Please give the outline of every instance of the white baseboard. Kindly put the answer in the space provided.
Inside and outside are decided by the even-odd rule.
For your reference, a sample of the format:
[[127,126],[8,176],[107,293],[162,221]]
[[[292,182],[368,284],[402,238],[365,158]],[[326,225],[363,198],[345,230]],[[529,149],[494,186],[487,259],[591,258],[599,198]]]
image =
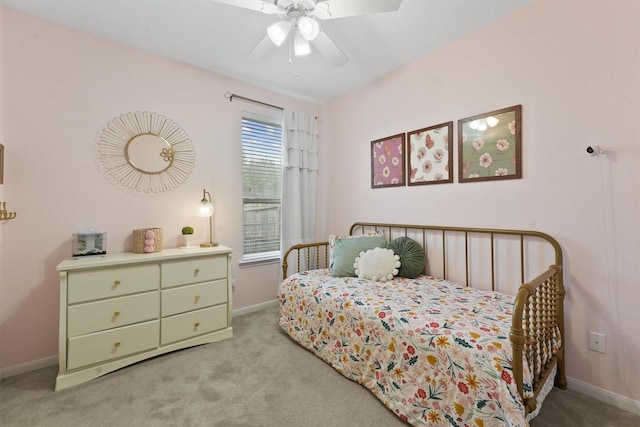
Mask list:
[[640,402],[632,399],[592,385],[567,376],[568,388],[606,403],[629,412],[640,415]]
[[[640,402],[632,399],[592,385],[573,378],[567,377],[568,388],[629,412],[640,415]],[[0,380],[17,375],[56,365],[58,362],[58,355],[52,356],[0,369]],[[233,310],[233,316],[240,316],[278,305],[278,299],[254,305]]]
[[257,311],[270,307],[278,305],[278,299],[273,300],[269,301],[250,306],[237,309],[232,311],[233,316],[239,316]]
[[0,369],[0,382],[3,378],[7,378],[29,372],[48,367],[53,366],[58,364],[58,355],[48,357],[16,365],[7,367]]
[[[0,369],[0,381],[4,378],[10,377],[48,367],[53,366],[58,364],[58,355],[54,355],[49,357],[28,362],[23,363],[16,365],[3,368]],[[234,310],[232,311],[233,316],[239,316],[261,310],[270,307],[278,305],[278,300],[274,298],[274,300]]]

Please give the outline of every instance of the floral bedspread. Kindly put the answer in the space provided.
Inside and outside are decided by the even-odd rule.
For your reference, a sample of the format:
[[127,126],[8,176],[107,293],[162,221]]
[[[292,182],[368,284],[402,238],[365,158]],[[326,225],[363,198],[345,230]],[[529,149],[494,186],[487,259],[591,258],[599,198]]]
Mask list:
[[[385,283],[353,278],[333,278],[327,269],[290,275],[280,286],[280,325],[292,338],[324,360],[345,376],[365,386],[400,418],[413,425],[446,426],[526,426],[523,403],[518,394],[512,371],[512,353],[509,335],[514,298],[498,293],[477,290],[432,277],[422,276],[416,279],[397,278]],[[531,375],[525,366],[525,390],[531,390]]]

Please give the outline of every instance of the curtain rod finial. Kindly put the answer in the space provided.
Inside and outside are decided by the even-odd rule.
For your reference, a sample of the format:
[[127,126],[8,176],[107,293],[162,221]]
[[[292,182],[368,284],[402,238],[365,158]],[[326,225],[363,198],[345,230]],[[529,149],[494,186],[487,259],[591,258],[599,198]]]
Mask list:
[[227,91],[224,95],[226,99],[227,98],[231,103],[233,95],[232,93]]

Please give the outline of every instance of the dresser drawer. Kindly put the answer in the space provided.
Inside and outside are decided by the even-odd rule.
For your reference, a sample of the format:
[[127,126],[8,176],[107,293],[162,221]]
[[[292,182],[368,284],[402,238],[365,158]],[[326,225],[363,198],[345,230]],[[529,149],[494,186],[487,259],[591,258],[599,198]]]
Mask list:
[[140,352],[157,348],[158,344],[159,323],[158,320],[114,329],[68,339],[67,360],[67,369],[73,369],[122,357]]
[[159,275],[159,264],[149,264],[138,266],[100,269],[83,271],[73,271],[68,273],[68,300],[69,304],[131,294],[151,290],[158,289]]
[[161,346],[200,335],[227,327],[227,304],[212,307],[164,318],[161,321]]
[[162,290],[161,313],[163,317],[211,306],[227,302],[227,279],[217,280],[217,281],[179,287],[177,288]]
[[161,286],[164,288],[193,283],[211,281],[227,277],[227,257],[223,255],[220,256],[187,260],[163,262],[161,266]]
[[71,337],[114,328],[159,318],[159,297],[158,292],[149,292],[144,294],[140,294],[74,305],[68,307],[68,327],[67,336]]
[[110,253],[98,257],[68,258],[57,265],[60,281],[58,371],[55,390],[61,390],[79,384],[140,361],[176,350],[232,337],[230,309],[230,264],[232,249],[224,246],[208,248],[166,248],[159,252],[146,254],[128,252]]

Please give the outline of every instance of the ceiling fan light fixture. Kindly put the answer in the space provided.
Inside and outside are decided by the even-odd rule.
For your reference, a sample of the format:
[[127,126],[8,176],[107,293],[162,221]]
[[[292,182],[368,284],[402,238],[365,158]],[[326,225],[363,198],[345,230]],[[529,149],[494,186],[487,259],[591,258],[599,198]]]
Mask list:
[[331,18],[331,15],[329,11],[329,7],[328,3],[324,2],[320,2],[322,3],[317,3],[313,11],[315,15],[316,16],[321,19],[327,19]]
[[271,40],[276,46],[280,46],[284,42],[287,37],[289,33],[291,28],[291,24],[287,21],[280,21],[268,27],[267,32],[268,35]]
[[295,56],[303,56],[308,55],[311,51],[309,42],[306,39],[301,32],[297,31],[294,40],[294,52]]
[[313,19],[306,16],[301,16],[298,20],[297,24],[299,31],[305,39],[310,41],[316,39],[319,34],[320,30],[318,22]]

